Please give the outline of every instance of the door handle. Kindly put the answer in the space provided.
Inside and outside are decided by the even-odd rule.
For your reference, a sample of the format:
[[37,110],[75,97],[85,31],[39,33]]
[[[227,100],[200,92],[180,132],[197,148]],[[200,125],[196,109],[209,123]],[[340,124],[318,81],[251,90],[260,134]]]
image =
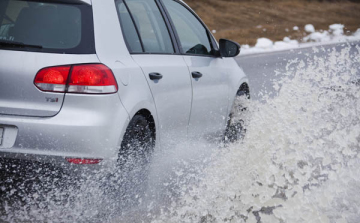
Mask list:
[[192,72],[192,77],[195,78],[201,78],[203,76],[202,73],[198,72]]
[[159,73],[150,73],[149,76],[150,79],[153,80],[159,80],[163,78],[163,76]]

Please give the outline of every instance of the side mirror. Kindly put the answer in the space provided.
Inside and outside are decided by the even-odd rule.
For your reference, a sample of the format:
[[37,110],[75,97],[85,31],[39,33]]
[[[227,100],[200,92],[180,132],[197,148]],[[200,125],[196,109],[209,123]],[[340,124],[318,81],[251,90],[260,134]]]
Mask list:
[[239,55],[241,46],[237,43],[233,41],[225,39],[220,39],[219,42],[219,46],[220,56],[223,57],[234,57],[238,55]]

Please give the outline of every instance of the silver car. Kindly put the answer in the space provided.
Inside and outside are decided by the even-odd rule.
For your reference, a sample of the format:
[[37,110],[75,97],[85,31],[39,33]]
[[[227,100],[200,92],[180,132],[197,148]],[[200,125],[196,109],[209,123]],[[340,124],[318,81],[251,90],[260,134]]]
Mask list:
[[238,134],[241,128],[235,128],[231,121],[235,98],[242,95],[249,95],[248,79],[233,58],[239,54],[240,46],[236,43],[222,38],[218,44],[211,33],[201,20],[183,1],[174,0],[0,0],[0,166],[7,167],[10,162],[47,164],[72,172],[81,171],[86,167],[93,169],[103,166],[114,168],[132,158],[139,160],[148,159],[150,153],[159,148],[171,149],[179,140],[222,139],[225,134]]

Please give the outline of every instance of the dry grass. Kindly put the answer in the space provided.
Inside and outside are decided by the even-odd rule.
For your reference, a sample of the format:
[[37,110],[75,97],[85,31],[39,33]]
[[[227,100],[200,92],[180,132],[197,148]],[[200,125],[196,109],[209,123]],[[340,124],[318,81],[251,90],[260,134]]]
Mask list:
[[[242,44],[247,44],[254,45],[257,38],[264,37],[274,40],[282,40],[286,35],[293,39],[301,39],[305,34],[304,29],[304,25],[309,24],[313,24],[317,30],[321,29],[328,30],[329,25],[336,23],[340,23],[345,25],[345,31],[353,32],[360,27],[360,1],[324,1],[296,0],[206,0],[185,0],[199,15],[205,22],[211,30],[216,30],[215,38],[226,38],[234,40]],[[292,30],[294,26],[298,26],[301,30],[297,31]]]

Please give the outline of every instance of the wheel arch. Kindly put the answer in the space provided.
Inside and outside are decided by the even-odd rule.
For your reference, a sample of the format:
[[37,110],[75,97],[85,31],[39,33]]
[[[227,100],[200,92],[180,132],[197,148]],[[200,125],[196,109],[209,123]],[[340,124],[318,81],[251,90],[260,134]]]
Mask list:
[[[129,116],[127,123],[127,124],[123,126],[123,129],[118,142],[117,144],[117,148],[114,155],[115,158],[116,156],[116,161],[121,151],[122,144],[125,139],[125,136],[128,128],[135,116],[140,115],[144,117],[149,123],[150,124],[150,128],[153,134],[153,138],[154,138],[156,142],[158,140],[158,136],[156,133],[156,123],[154,117],[154,116],[150,111],[149,109],[143,108],[133,113],[133,115]],[[112,164],[116,165],[116,162]]]
[[[247,79],[241,79],[239,83],[232,88],[230,97],[229,98],[230,101],[229,102],[228,113],[226,114],[230,115],[231,110],[234,104],[235,97],[239,94],[245,94],[250,100],[250,88]],[[234,87],[237,86],[239,87]],[[227,125],[227,122],[226,123]]]
[[248,100],[249,98],[250,100],[250,88],[247,81],[242,81],[240,85],[239,83],[236,93],[233,94],[233,97],[231,102],[231,106],[228,113],[228,118],[226,122],[226,129],[224,133],[224,140],[229,142],[233,142],[237,140],[238,138],[238,134],[235,133],[241,129],[242,132],[243,130],[242,126],[241,128],[236,127],[237,125],[233,125],[234,127],[231,127],[230,122],[231,124],[232,115],[231,113],[234,106],[236,97],[241,96],[246,96]]
[[151,109],[145,108],[139,108],[141,109],[134,110],[130,113],[129,114],[126,125],[123,126],[120,135],[117,145],[117,150],[116,150],[114,155],[117,156],[120,150],[122,142],[123,142],[126,131],[130,124],[132,119],[137,115],[140,115],[146,118],[146,120],[150,123],[150,127],[154,135],[153,136],[156,141],[160,140],[159,139],[159,135],[157,134],[156,127],[156,114],[151,113]]
[[154,138],[156,138],[156,129],[155,120],[153,116],[149,110],[145,109],[142,109],[137,112],[136,112],[134,116],[137,115],[141,115],[148,121],[150,125],[150,129],[151,129],[154,135]]
[[245,93],[245,94],[250,100],[250,88],[247,82],[243,82],[240,86],[237,91],[237,94],[241,93],[241,94]]

